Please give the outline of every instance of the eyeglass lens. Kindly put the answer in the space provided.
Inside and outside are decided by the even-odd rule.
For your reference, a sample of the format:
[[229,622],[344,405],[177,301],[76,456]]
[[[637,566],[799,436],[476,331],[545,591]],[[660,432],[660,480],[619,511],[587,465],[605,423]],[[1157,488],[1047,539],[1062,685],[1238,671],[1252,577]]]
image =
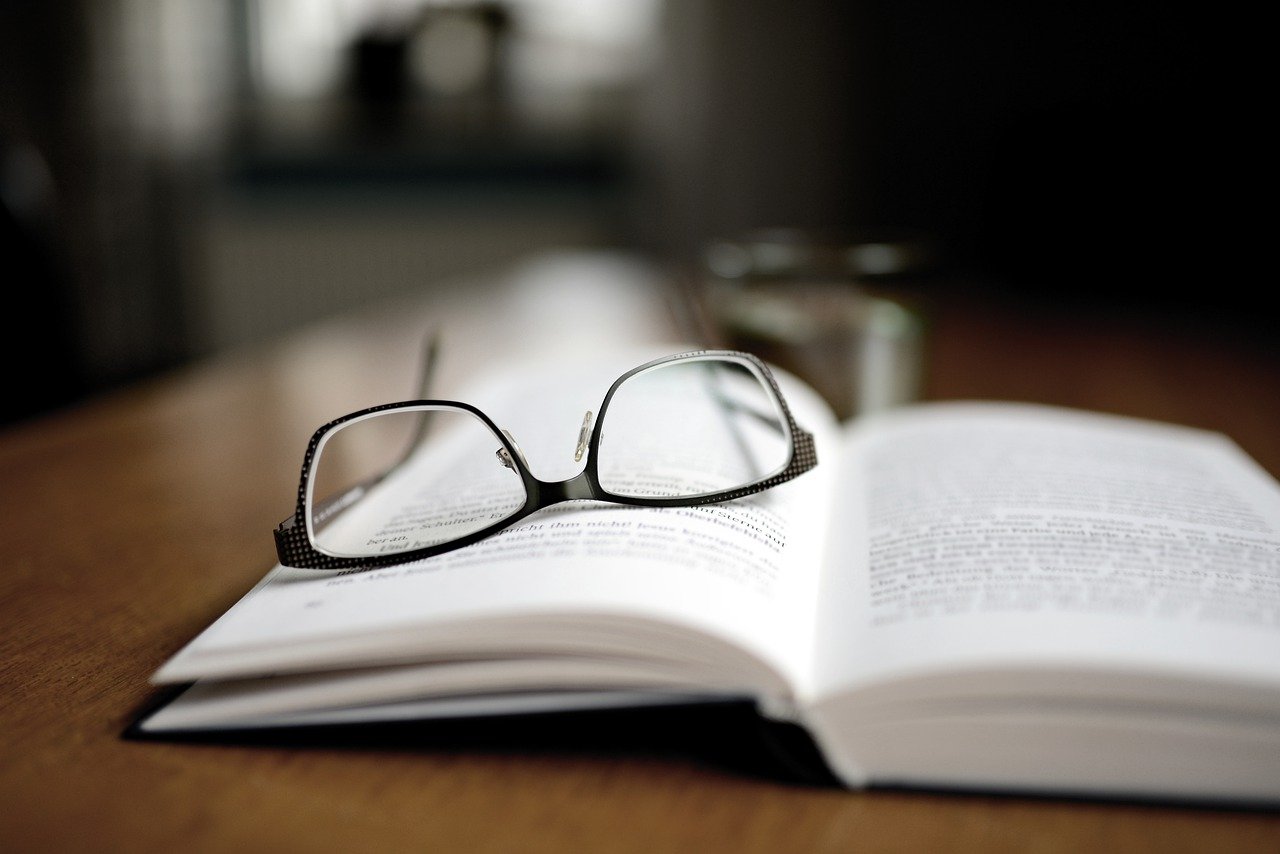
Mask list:
[[516,513],[526,501],[525,487],[518,472],[502,463],[502,442],[483,421],[465,410],[442,407],[416,407],[383,411],[341,425],[320,445],[312,471],[308,519],[312,542],[328,554],[345,557],[366,557],[414,550],[466,537]]
[[602,418],[598,466],[600,486],[613,494],[630,497],[693,497],[749,486],[780,472],[789,460],[792,439],[775,393],[750,363],[720,358],[670,361],[635,374],[618,386]]

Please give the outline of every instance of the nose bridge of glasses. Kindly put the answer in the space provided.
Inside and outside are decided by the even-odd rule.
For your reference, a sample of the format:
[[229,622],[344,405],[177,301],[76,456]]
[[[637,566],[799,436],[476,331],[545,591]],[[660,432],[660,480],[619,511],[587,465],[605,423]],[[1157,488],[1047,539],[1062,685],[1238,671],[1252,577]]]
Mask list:
[[596,498],[587,474],[584,470],[573,477],[563,481],[541,483],[541,499],[544,506],[564,501]]
[[[578,433],[574,456],[574,462],[580,462],[584,455],[590,439],[593,422],[593,414],[592,410],[586,410]],[[513,435],[508,429],[502,427],[501,432],[512,448],[525,468],[529,468],[528,461],[523,451]],[[495,455],[500,463],[506,468],[515,470],[516,466],[509,452],[506,447],[500,447],[495,451]],[[591,497],[589,489],[584,491],[574,486],[575,495],[566,494],[566,498],[587,498]],[[584,479],[581,475],[562,482],[566,484],[575,483]],[[580,496],[577,492],[584,492]]]

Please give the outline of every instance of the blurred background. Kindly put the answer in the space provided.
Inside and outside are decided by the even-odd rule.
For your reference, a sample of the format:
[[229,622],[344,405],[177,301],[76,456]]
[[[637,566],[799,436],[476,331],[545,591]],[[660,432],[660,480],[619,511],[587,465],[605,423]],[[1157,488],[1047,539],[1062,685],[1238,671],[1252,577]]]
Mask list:
[[887,241],[916,248],[909,287],[934,295],[977,290],[1054,306],[1179,315],[1269,337],[1271,282],[1262,263],[1266,237],[1254,206],[1265,204],[1260,52],[1248,48],[1259,28],[1244,18],[1190,4],[1087,2],[1068,4],[834,0],[484,0],[67,0],[39,4],[5,0],[0,11],[0,249],[8,306],[3,316],[6,383],[0,422],[10,423],[213,353],[269,339],[308,321],[562,248],[617,248],[675,269],[696,262],[707,242],[769,228],[796,228],[843,243]]

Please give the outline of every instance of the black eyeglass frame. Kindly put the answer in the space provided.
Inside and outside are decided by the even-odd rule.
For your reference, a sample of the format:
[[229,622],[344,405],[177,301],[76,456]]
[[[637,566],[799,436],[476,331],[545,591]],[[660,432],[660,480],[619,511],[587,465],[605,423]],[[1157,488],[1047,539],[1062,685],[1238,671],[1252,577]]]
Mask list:
[[[626,372],[611,384],[592,424],[583,471],[563,481],[545,481],[534,476],[516,445],[484,412],[464,402],[436,399],[407,400],[366,408],[335,419],[315,430],[304,456],[295,512],[273,531],[280,564],[294,568],[332,570],[369,570],[412,562],[452,551],[485,539],[544,508],[572,500],[593,500],[640,507],[687,507],[721,503],[759,493],[793,479],[818,465],[814,436],[798,426],[776,380],[765,363],[750,353],[731,350],[696,350],[654,359]],[[316,455],[325,437],[346,423],[371,415],[423,406],[460,410],[478,418],[506,450],[506,458],[522,480],[526,500],[520,508],[493,524],[453,540],[418,549],[373,556],[338,556],[322,551],[312,543],[307,518],[307,499]],[[776,473],[749,484],[717,492],[681,497],[643,497],[614,494],[601,486],[597,467],[601,428],[616,390],[631,377],[659,366],[685,360],[721,360],[747,362],[770,387],[792,439],[788,460]],[[362,486],[357,486],[325,503],[343,507],[344,499]]]

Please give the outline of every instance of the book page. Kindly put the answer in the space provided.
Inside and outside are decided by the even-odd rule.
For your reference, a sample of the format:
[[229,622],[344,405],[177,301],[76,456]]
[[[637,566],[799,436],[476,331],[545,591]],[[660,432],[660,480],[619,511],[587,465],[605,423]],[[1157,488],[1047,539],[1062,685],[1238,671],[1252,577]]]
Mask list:
[[1003,404],[939,404],[915,408],[864,426],[849,436],[839,478],[848,487],[837,514],[843,521],[824,590],[819,665],[824,692],[951,670],[1104,670],[1280,685],[1280,492],[1274,480],[1225,437],[1185,428],[1044,407]]
[[328,670],[281,675],[266,679],[200,680],[140,724],[146,731],[288,725],[337,717],[358,720],[388,719],[391,714],[432,717],[470,706],[466,700],[502,697],[511,701],[499,710],[511,713],[520,707],[516,700],[544,694],[562,694],[561,711],[572,705],[570,695],[585,691],[617,694],[619,706],[643,696],[686,702],[695,691],[704,701],[708,696],[731,696],[732,685],[701,684],[691,689],[687,680],[673,680],[669,669],[633,659],[566,657],[533,660],[527,657],[492,660],[474,660],[363,667],[350,670]]
[[[638,508],[578,500],[548,508],[482,542],[423,561],[355,574],[279,568],[171,661],[156,675],[156,681],[180,681],[408,661],[575,655],[660,660],[675,674],[729,674],[743,683],[768,677],[780,689],[781,675],[810,673],[813,618],[829,476],[822,465],[789,483],[746,499],[702,507]],[[464,397],[513,434],[536,475],[546,480],[565,480],[583,468],[572,456],[585,410],[597,410],[611,382],[632,366],[673,350],[651,348],[573,362],[531,363],[476,387]],[[817,435],[820,449],[834,440],[832,416],[812,392],[787,377],[779,377],[798,421]],[[430,517],[430,507],[407,491],[398,520]],[[490,471],[501,471],[488,448],[485,458]]]

